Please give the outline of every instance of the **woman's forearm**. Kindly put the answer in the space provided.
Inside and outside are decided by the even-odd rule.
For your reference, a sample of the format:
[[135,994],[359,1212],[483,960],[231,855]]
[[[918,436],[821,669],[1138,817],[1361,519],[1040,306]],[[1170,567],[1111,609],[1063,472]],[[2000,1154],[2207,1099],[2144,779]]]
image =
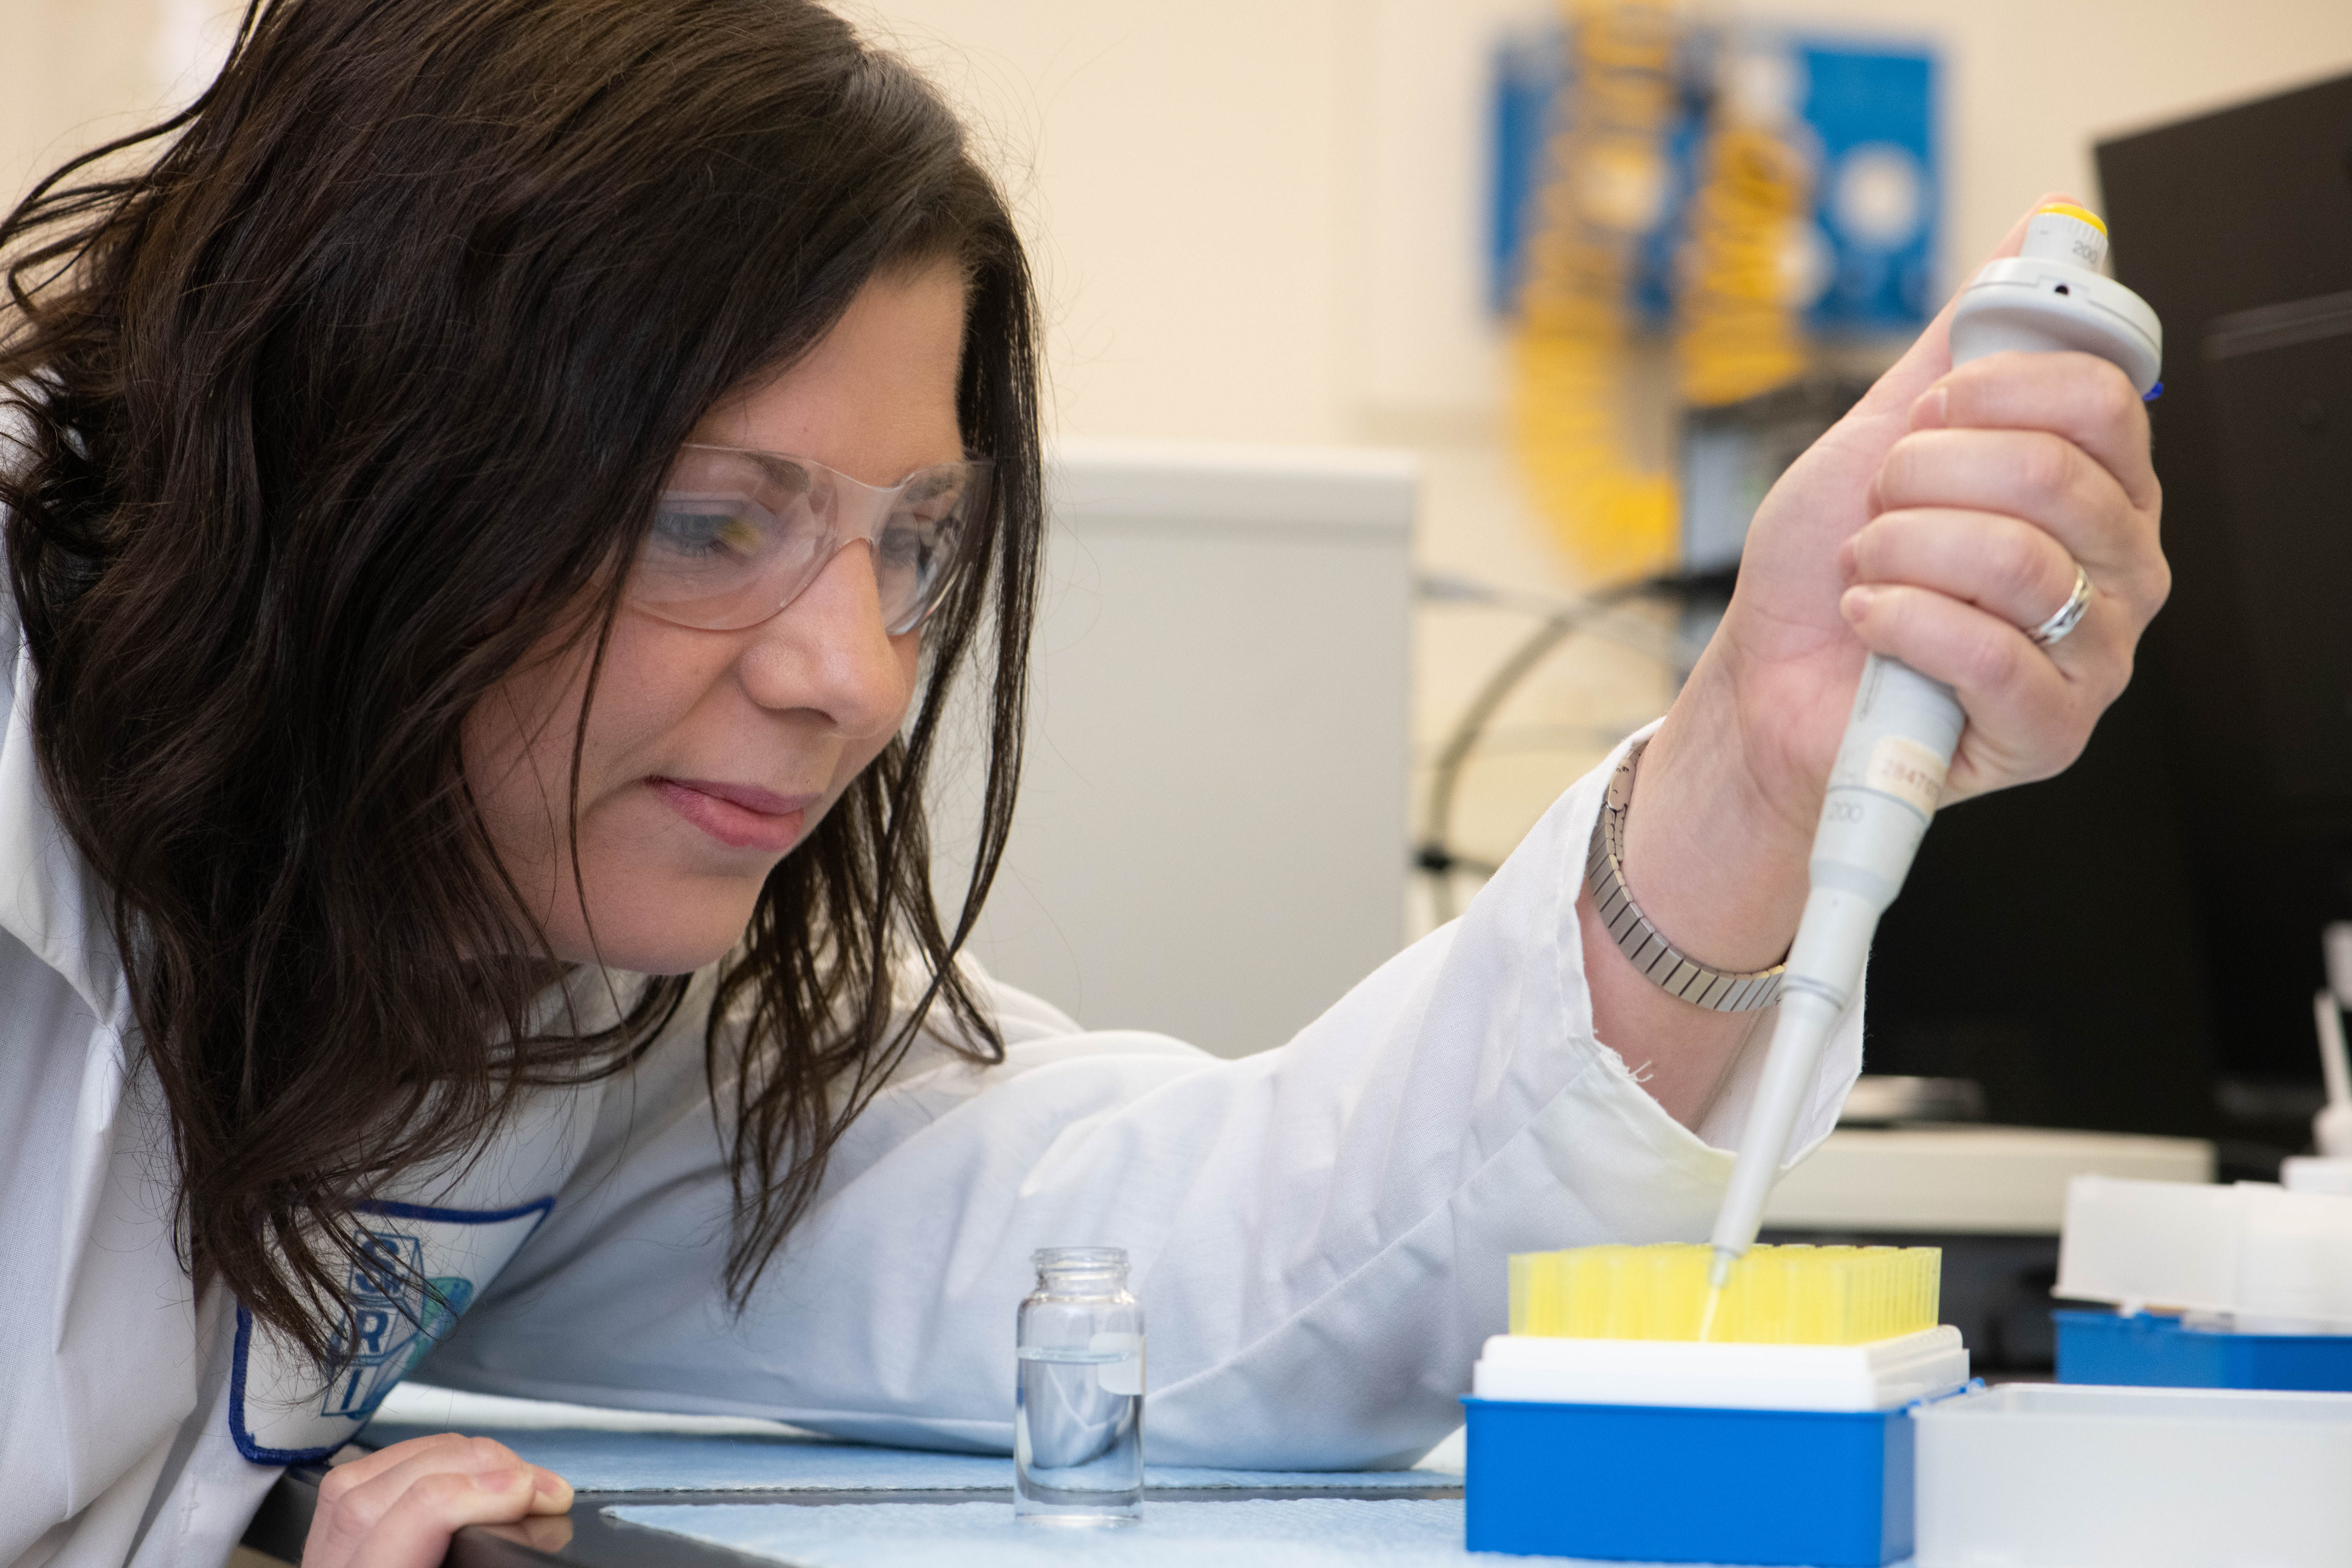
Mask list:
[[[1722,660],[1706,659],[1643,753],[1626,820],[1623,873],[1628,889],[1653,926],[1681,951],[1712,968],[1738,973],[1779,963],[1794,932],[1806,894],[1806,862],[1813,823],[1760,798],[1736,746],[1722,745],[1721,737],[1738,734],[1737,694]],[[1586,889],[1577,903],[1597,1035],[1622,1055],[1669,1114],[1694,1130],[1703,1121],[1754,1021],[1754,1014],[1714,1012],[1673,996],[1641,973],[1611,939]]]

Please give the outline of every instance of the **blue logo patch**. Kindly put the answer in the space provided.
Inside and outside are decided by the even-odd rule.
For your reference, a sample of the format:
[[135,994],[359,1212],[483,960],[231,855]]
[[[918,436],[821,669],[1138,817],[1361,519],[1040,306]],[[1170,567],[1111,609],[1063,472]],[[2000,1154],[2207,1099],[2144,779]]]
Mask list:
[[354,1207],[383,1228],[365,1231],[347,1280],[350,1307],[330,1337],[334,1379],[321,1394],[317,1368],[299,1348],[255,1321],[239,1302],[228,1416],[231,1435],[243,1457],[257,1463],[280,1465],[321,1460],[349,1440],[509,1260],[554,1205],[552,1195],[498,1209],[469,1209],[375,1200]]
[[363,1420],[373,1415],[384,1397],[467,1307],[476,1290],[471,1281],[460,1275],[425,1276],[422,1240],[404,1232],[364,1232],[361,1252],[349,1275],[352,1309],[331,1340],[331,1354],[342,1369],[320,1405],[321,1415]]

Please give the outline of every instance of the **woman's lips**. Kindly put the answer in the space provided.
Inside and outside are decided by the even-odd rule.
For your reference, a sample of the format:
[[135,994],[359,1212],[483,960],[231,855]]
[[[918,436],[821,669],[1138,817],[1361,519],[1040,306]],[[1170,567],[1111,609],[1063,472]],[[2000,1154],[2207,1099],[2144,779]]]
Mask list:
[[816,795],[785,796],[755,786],[656,777],[647,780],[654,791],[681,817],[729,847],[780,853],[790,849],[802,833],[806,809],[819,799]]

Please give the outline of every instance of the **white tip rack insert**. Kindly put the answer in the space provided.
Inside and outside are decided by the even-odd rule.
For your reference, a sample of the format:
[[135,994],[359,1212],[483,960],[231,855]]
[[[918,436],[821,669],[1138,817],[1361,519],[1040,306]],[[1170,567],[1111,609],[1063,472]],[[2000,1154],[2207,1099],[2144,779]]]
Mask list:
[[1739,1343],[1503,1335],[1488,1339],[1474,1375],[1474,1396],[1486,1400],[1725,1409],[1883,1411],[1954,1392],[1969,1380],[1969,1359],[1958,1329],[1947,1325],[1856,1345]]

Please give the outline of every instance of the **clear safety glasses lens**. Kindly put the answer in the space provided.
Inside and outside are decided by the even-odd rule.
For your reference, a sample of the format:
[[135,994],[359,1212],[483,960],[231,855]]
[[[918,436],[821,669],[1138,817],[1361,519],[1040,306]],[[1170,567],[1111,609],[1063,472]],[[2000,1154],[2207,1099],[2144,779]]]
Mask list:
[[926,467],[891,486],[871,486],[809,458],[691,444],[680,450],[632,571],[628,594],[631,602],[665,620],[702,630],[739,630],[761,623],[793,601],[846,544],[864,539],[870,547],[884,625],[892,636],[919,627],[950,587],[972,534],[984,524],[991,465],[981,459]]

